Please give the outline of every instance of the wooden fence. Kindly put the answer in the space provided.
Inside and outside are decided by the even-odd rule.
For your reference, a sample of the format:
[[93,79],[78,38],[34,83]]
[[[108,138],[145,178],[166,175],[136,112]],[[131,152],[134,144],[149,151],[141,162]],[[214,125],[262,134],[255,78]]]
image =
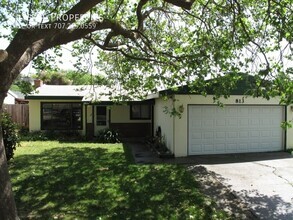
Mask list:
[[16,123],[23,127],[28,128],[29,126],[29,108],[28,104],[4,104],[3,106],[3,110],[10,114],[12,116],[12,120]]

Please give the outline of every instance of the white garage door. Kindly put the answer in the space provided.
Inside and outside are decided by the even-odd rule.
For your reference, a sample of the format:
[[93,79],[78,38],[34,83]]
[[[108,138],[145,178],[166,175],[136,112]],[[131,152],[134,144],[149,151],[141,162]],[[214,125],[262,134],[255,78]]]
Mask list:
[[188,108],[189,114],[188,155],[194,155],[217,154],[233,153],[256,152],[279,151],[283,149],[283,131],[280,126],[281,123],[284,119],[284,108],[280,106],[226,106],[223,108],[216,106],[198,106],[192,105]]

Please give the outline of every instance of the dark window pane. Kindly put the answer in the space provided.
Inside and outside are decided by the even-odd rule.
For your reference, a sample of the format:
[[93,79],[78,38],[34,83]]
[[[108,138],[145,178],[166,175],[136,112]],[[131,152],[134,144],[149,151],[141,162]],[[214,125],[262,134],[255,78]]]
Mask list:
[[73,130],[82,129],[82,104],[78,103],[42,103],[41,107],[42,107],[41,129],[45,130]]
[[150,119],[151,115],[151,109],[149,105],[132,105],[130,108],[131,112],[130,113],[130,118],[133,119],[142,119],[142,120],[146,119]]
[[97,106],[96,109],[96,124],[102,126],[106,125],[106,114],[107,110],[106,106]]

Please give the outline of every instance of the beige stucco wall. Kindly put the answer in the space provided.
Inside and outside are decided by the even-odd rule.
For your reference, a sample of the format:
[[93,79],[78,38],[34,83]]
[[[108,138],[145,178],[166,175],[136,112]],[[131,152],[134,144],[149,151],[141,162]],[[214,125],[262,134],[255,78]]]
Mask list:
[[[32,131],[37,131],[41,130],[41,102],[79,102],[81,101],[63,100],[29,100],[29,130]],[[83,130],[80,130],[81,134],[85,135],[85,107],[83,104]]]
[[[164,130],[163,127],[172,127],[174,132],[174,140],[172,148],[174,149],[174,153],[176,157],[187,156],[188,143],[188,105],[193,104],[214,104],[213,100],[213,96],[209,96],[205,97],[200,95],[175,95],[174,98],[176,100],[174,103],[175,108],[177,109],[181,106],[183,106],[183,111],[181,115],[181,118],[177,117],[166,119],[170,116],[163,116],[164,113],[159,113],[156,111],[155,113],[160,115],[163,120],[159,121],[162,125],[162,130]],[[229,105],[278,105],[279,103],[278,98],[273,98],[268,100],[261,98],[257,98],[241,96],[237,96],[233,95],[227,99],[221,99],[222,103]],[[293,128],[287,130],[287,148],[293,148]],[[163,105],[162,99],[156,99],[156,109],[163,109],[162,106]],[[293,113],[288,106],[287,111],[287,120],[293,120]],[[172,137],[172,132],[166,132],[165,135],[167,140],[171,140],[170,134]],[[244,98],[244,103],[235,103],[237,99],[242,101]],[[159,118],[155,117],[155,124],[158,124],[157,119]],[[170,126],[170,122],[174,121],[173,126]],[[159,104],[157,107],[157,102]]]
[[162,135],[165,141],[167,147],[173,152],[174,152],[174,117],[172,117],[168,114],[164,113],[164,108],[166,107],[170,109],[173,107],[173,102],[170,98],[169,100],[157,99],[154,108],[154,131],[156,131],[160,125],[161,129]]
[[40,130],[41,122],[40,124],[41,118],[41,114],[40,103],[42,103],[38,100],[29,100],[29,130],[32,131],[36,131]]
[[[80,130],[81,134],[85,135],[86,127],[86,122],[91,124],[92,120],[92,117],[94,117],[95,133],[102,129],[109,127],[109,109],[111,112],[111,123],[151,123],[151,120],[130,120],[130,106],[124,105],[118,105],[108,106],[107,109],[107,125],[105,126],[97,126],[96,123],[96,106],[88,105],[83,105],[83,130]],[[29,100],[29,130],[32,131],[36,131],[41,130],[41,102],[78,102],[80,101],[64,100]],[[94,112],[92,112],[92,109],[94,109]]]
[[114,105],[109,107],[111,111],[111,123],[147,123],[152,121],[150,120],[131,120],[130,117],[130,106],[128,105]]
[[[95,105],[94,110],[94,116],[95,130],[95,134],[97,134],[99,130],[101,130],[109,127],[109,123],[151,123],[151,120],[131,120],[130,117],[130,106],[126,105],[110,105],[112,106],[107,106],[107,116],[106,114],[107,119],[107,123],[105,126],[97,125],[96,124],[96,111],[97,109]],[[109,110],[111,115],[109,118]]]

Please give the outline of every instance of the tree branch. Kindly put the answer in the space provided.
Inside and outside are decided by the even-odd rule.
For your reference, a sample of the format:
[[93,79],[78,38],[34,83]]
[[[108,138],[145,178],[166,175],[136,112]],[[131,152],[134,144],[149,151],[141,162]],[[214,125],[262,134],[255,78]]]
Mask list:
[[111,51],[115,51],[120,53],[124,56],[131,59],[136,60],[151,62],[152,62],[163,64],[167,64],[164,62],[162,62],[152,58],[140,57],[132,55],[129,54],[125,52],[121,49],[117,48],[119,47],[113,48],[113,47],[111,48],[100,44],[90,37],[85,36],[87,37],[83,37],[88,40],[92,43],[98,47],[103,50]]
[[60,23],[68,25],[68,26],[78,20],[79,16],[72,16],[72,18],[70,19],[66,19],[72,15],[82,15],[89,11],[91,9],[98,4],[106,0],[79,0],[81,1],[72,7],[72,8],[62,15],[58,21],[48,22],[49,23]]
[[[240,24],[245,34],[249,41],[253,44],[259,49],[265,60],[266,64],[266,70],[269,74],[270,68],[270,64],[264,50],[263,49],[256,41],[251,38],[250,34],[246,28],[246,27],[241,17],[239,18]],[[234,0],[237,6],[238,12],[240,16],[242,13],[242,11],[240,3],[239,4],[238,0]]]
[[143,14],[142,13],[142,9],[144,5],[149,1],[147,0],[140,0],[140,2],[138,4],[136,12],[138,23],[138,27],[136,28],[140,31],[143,31],[143,23],[145,19]]
[[119,23],[112,21],[109,20],[107,21],[111,23],[110,27],[112,31],[108,34],[104,42],[104,46],[107,46],[110,42],[113,37],[116,36],[120,35],[124,37],[125,38],[131,39],[133,41],[138,38],[138,34],[134,31],[133,30],[129,30],[123,27]]
[[121,0],[121,1],[118,6],[116,10],[116,11],[112,17],[113,18],[115,18],[119,11],[121,7],[124,2],[124,0]]
[[185,9],[190,10],[195,0],[163,0],[166,2],[171,4]]

